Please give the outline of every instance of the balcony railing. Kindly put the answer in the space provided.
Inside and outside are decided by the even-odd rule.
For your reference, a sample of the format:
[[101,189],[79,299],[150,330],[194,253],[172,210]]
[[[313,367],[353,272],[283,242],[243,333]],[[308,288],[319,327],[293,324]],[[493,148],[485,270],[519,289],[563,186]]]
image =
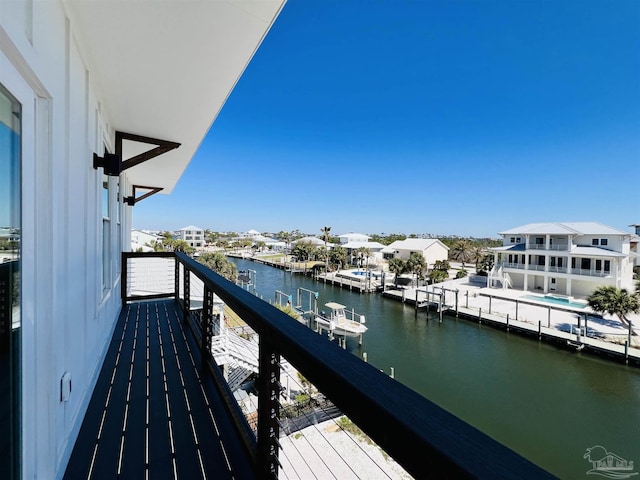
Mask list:
[[528,266],[528,270],[539,271],[545,271],[545,265],[529,264]]
[[550,265],[548,269],[549,272],[556,273],[567,273],[567,267],[552,266]]
[[521,263],[511,263],[507,262],[502,264],[502,266],[505,268],[520,269],[524,269],[525,267],[525,265]]
[[611,271],[605,271],[589,269],[571,268],[571,274],[575,275],[579,275],[595,277],[599,277],[603,278],[611,275]]
[[[292,365],[334,405],[415,478],[431,478],[435,473],[444,478],[537,478],[553,478],[550,474],[461,420],[295,320],[273,306],[226,280],[184,254],[158,254],[124,253],[123,258],[122,298],[126,301],[148,297],[173,297],[179,303],[184,319],[197,339],[203,360],[203,370],[212,377],[221,397],[226,401],[229,414],[235,421],[238,434],[243,438],[251,461],[264,478],[277,478],[279,469],[280,437],[282,426],[280,371],[285,361]],[[232,394],[228,384],[213,361],[211,350],[215,309],[214,304],[219,298],[258,335],[257,424],[247,421]],[[143,276],[153,279],[154,285],[143,285],[140,275],[130,276],[132,263],[154,263],[154,273]],[[193,299],[192,288],[199,289],[199,300]]]
[[530,243],[528,244],[527,244],[526,248],[530,250],[540,250],[563,251],[567,251],[568,249],[568,244],[552,244],[547,247],[545,244],[538,244]]

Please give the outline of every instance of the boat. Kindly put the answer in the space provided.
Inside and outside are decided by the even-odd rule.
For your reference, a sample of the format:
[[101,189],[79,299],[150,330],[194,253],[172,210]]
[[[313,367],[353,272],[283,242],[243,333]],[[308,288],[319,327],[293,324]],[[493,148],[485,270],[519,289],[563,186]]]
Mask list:
[[349,311],[346,306],[334,302],[325,303],[325,307],[329,310],[328,314],[323,311],[320,315],[316,315],[314,320],[319,328],[327,330],[335,335],[344,336],[360,336],[368,330],[365,325],[365,316],[355,313],[353,310]]

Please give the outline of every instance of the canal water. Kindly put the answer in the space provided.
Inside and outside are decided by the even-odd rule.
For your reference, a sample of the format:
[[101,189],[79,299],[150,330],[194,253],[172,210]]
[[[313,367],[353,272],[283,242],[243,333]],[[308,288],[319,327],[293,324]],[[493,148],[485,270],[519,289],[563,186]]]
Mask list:
[[559,477],[569,479],[594,478],[586,473],[593,467],[583,456],[588,448],[598,445],[636,465],[633,472],[640,472],[640,370],[579,353],[574,353],[486,326],[448,316],[440,324],[435,313],[415,312],[414,308],[376,294],[359,294],[246,260],[234,260],[240,270],[256,270],[257,295],[268,301],[274,301],[276,289],[295,296],[298,286],[319,292],[319,310],[329,301],[341,303],[366,316],[367,330],[361,350],[356,340],[349,339],[347,347],[357,356],[366,351],[369,363],[388,373],[393,366],[397,380]]

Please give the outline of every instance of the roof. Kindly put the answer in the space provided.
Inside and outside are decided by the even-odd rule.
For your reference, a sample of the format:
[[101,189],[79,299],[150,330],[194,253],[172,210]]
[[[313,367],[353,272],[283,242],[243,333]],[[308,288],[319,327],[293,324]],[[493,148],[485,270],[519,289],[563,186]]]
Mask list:
[[[179,143],[181,147],[126,170],[126,176],[132,184],[164,188],[161,193],[170,193],[192,158],[234,87],[284,5],[285,0],[250,0],[185,2],[181,1],[156,2],[152,1],[64,0],[64,5],[74,30],[73,35],[82,49],[91,76],[96,82],[101,105],[110,123],[111,136],[114,130]],[[123,160],[151,149],[153,145],[123,141]]]
[[526,247],[525,244],[521,243],[522,244],[517,244],[504,246],[494,247],[488,248],[488,250],[493,251],[525,251]]
[[595,222],[551,222],[547,223],[531,223],[504,231],[498,234],[503,235],[546,234],[577,235],[630,235],[628,232],[622,231],[606,225]]
[[[295,244],[296,244],[301,242],[313,244],[314,245],[323,246],[326,244],[323,240],[313,236],[309,236],[301,238],[300,238],[290,243]],[[332,245],[329,241],[326,245]]]
[[573,247],[571,253],[573,256],[580,255],[588,256],[609,257],[627,257],[628,255],[618,252],[598,247],[584,246]]
[[438,239],[427,239],[413,238],[409,238],[404,240],[396,240],[382,251],[386,253],[390,253],[394,250],[388,250],[386,249],[402,250],[423,251],[431,247],[436,244],[439,244],[447,250],[450,248],[448,247]]
[[201,228],[193,225],[189,225],[191,226],[184,227],[178,230],[179,231],[183,231],[190,230],[188,231],[196,230],[203,231],[205,230]]
[[331,309],[336,310],[340,309],[344,309],[347,307],[345,306],[335,302],[329,302],[325,304],[325,306]]

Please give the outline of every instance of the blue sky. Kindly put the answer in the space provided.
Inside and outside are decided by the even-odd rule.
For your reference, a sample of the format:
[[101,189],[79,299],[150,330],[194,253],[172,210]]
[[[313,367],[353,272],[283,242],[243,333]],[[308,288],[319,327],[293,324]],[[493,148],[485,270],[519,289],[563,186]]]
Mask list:
[[523,1],[289,0],[244,74],[171,196],[155,195],[135,206],[133,223],[137,228],[176,229],[192,224],[218,231],[266,231],[295,230],[316,234],[326,224],[335,232],[451,234],[482,237],[526,223],[542,221],[598,221],[629,232],[628,224],[640,222],[640,1],[585,0]]

